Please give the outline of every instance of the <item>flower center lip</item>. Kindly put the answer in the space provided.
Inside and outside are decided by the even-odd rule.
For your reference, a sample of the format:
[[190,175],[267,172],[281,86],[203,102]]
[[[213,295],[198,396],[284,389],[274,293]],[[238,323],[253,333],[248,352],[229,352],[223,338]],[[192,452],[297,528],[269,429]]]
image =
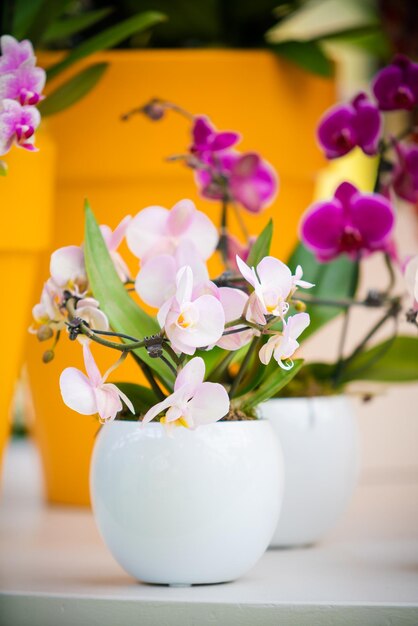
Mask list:
[[351,227],[346,227],[341,237],[340,244],[341,249],[347,252],[360,250],[364,244],[363,239],[359,231]]

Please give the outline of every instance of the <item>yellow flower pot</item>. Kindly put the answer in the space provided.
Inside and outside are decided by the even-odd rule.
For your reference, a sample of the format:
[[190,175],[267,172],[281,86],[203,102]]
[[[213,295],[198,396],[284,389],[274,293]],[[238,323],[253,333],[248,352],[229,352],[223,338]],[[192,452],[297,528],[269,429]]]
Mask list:
[[[173,113],[155,124],[139,115],[129,122],[121,122],[121,114],[156,96],[175,102],[194,113],[204,113],[210,116],[219,129],[238,129],[245,137],[239,149],[259,151],[280,173],[280,192],[274,204],[259,217],[244,215],[245,221],[251,233],[258,233],[270,217],[274,217],[276,224],[273,248],[275,254],[285,257],[294,245],[299,215],[311,201],[316,173],[324,163],[315,142],[315,128],[319,115],[334,101],[334,83],[303,72],[266,51],[211,50],[160,50],[156,51],[112,51],[94,56],[94,61],[107,61],[111,64],[105,76],[93,92],[70,109],[51,118],[51,128],[58,147],[57,214],[54,247],[80,243],[83,238],[83,199],[88,198],[100,222],[114,227],[125,214],[135,214],[146,205],[157,204],[169,207],[181,198],[190,197],[219,224],[219,208],[216,203],[199,199],[191,172],[180,164],[164,162],[166,156],[185,151],[190,141],[188,122]],[[39,360],[43,349],[33,339],[28,355],[29,371],[36,411],[36,429],[46,472],[47,493],[50,501],[79,504],[88,504],[87,470],[97,424],[93,418],[77,415],[63,406],[58,387],[59,374],[65,366],[82,367],[80,346],[71,344],[65,336],[57,348],[55,361],[44,367]],[[138,367],[127,360],[112,379],[138,380]],[[95,348],[100,367],[104,369],[117,356]],[[138,270],[137,262],[130,256],[133,275]],[[214,274],[221,268],[216,260],[210,268]],[[42,279],[47,277],[46,266]]]
[[31,153],[14,147],[4,158],[9,168],[8,175],[0,180],[1,223],[0,234],[0,326],[2,330],[2,357],[0,363],[1,392],[0,397],[0,458],[7,440],[10,428],[10,410],[14,387],[22,362],[24,346],[30,321],[30,314],[40,259],[42,252],[49,248],[51,237],[51,222],[53,205],[55,150],[53,142],[43,124],[37,135],[37,144],[41,150],[37,153]]

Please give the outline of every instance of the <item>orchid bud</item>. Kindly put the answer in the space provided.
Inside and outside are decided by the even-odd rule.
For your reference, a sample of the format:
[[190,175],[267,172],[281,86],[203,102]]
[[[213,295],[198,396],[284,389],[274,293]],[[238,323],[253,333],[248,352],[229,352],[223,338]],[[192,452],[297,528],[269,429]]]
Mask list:
[[302,301],[298,300],[299,301],[295,301],[294,304],[296,311],[301,312],[305,312],[307,307],[306,308],[306,304]]
[[53,331],[49,325],[43,324],[38,329],[36,334],[39,341],[45,341],[49,339],[53,336]]
[[54,359],[55,355],[54,351],[52,350],[49,350],[45,351],[42,357],[42,361],[46,364],[50,362]]
[[165,109],[164,105],[160,103],[157,99],[153,99],[142,108],[143,114],[153,121],[158,121],[163,118],[165,113]]

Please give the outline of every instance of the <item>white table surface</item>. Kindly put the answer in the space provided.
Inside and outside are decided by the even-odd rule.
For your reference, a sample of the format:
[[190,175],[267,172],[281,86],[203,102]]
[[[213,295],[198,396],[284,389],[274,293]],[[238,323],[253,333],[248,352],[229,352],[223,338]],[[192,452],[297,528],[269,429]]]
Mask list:
[[124,626],[130,624],[168,626],[224,626],[349,625],[418,625],[418,481],[415,475],[373,480],[359,485],[350,507],[341,523],[322,544],[312,548],[268,551],[248,575],[233,583],[183,588],[138,584],[123,572],[102,543],[89,510],[44,506],[38,457],[32,445],[15,443],[9,447],[5,462],[0,510],[0,626]]

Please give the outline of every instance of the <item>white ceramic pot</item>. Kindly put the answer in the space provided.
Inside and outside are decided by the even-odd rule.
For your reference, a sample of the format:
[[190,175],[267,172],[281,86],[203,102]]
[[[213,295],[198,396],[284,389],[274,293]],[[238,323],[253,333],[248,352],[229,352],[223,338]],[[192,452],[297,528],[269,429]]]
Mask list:
[[224,582],[238,578],[253,566],[266,550],[277,523],[281,500],[283,473],[280,447],[268,420],[221,422],[201,427],[194,432],[179,426],[170,438],[159,423],[150,423],[143,427],[136,422],[116,421],[103,427],[96,441],[91,466],[90,485],[94,515],[102,538],[117,561],[132,576],[143,582],[177,585]]
[[[280,441],[283,453],[285,476],[284,494],[279,522],[270,545],[272,547],[286,547],[308,545],[316,542],[332,529],[346,508],[356,485],[359,465],[359,455],[357,426],[350,401],[344,396],[332,396],[328,397],[273,399],[261,405],[260,409],[262,417],[269,419]],[[278,498],[283,499],[281,490]]]

